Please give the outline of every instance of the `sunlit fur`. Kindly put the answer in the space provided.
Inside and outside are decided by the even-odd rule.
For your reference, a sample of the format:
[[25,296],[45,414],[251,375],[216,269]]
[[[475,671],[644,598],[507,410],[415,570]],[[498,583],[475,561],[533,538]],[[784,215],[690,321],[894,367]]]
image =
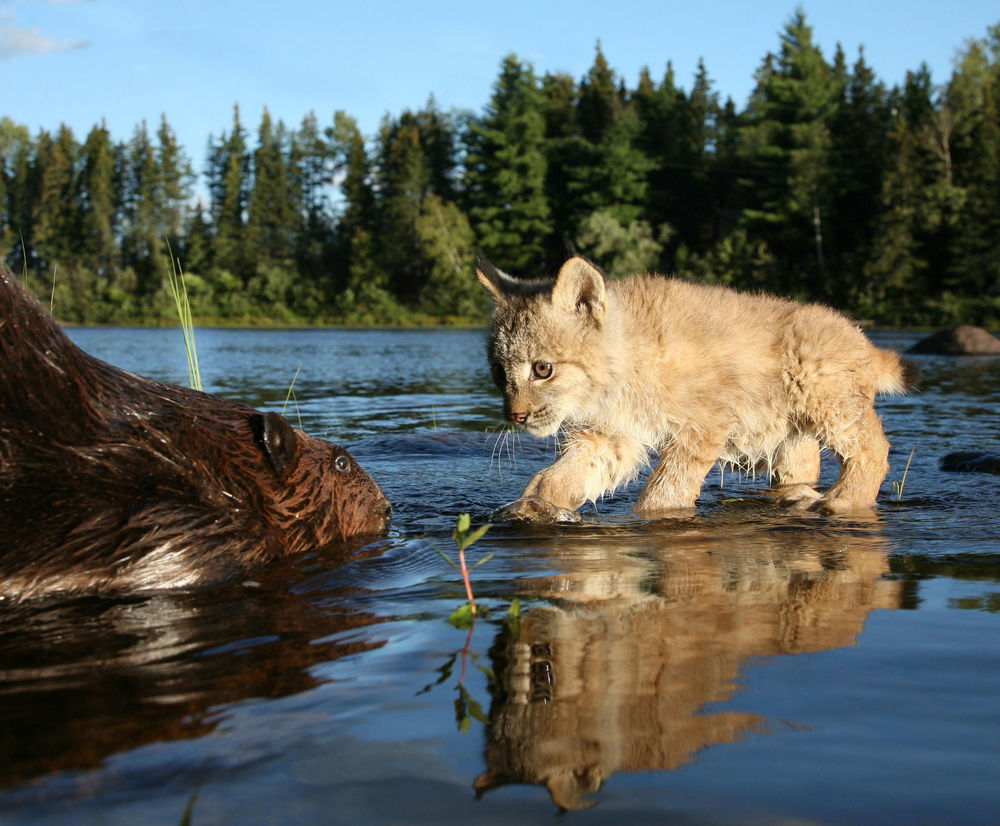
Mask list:
[[[645,274],[606,283],[600,271],[578,256],[565,263],[556,278],[519,282],[481,260],[476,274],[495,302],[489,333],[488,358],[504,397],[504,416],[538,437],[563,432],[562,456],[532,479],[522,495],[572,510],[636,478],[652,451],[659,457],[636,503],[640,514],[693,506],[708,470],[719,460],[750,472],[759,468],[788,489],[787,500],[808,500],[819,510],[838,512],[870,507],[888,470],[888,445],[872,403],[876,393],[903,393],[910,379],[897,354],[875,348],[858,328],[829,308]],[[841,472],[835,484],[822,497],[811,488],[818,479],[820,444],[841,459]],[[542,380],[531,372],[534,363],[553,364],[552,377]]]
[[189,389],[161,384],[101,362],[74,346],[46,312],[8,274],[0,270],[0,597],[17,598],[53,592],[101,592],[184,587],[238,577],[260,562],[342,541],[349,536],[382,532],[388,523],[389,505],[381,490],[343,449],[294,429],[273,413],[287,451],[276,464],[256,426],[263,415],[250,407]]

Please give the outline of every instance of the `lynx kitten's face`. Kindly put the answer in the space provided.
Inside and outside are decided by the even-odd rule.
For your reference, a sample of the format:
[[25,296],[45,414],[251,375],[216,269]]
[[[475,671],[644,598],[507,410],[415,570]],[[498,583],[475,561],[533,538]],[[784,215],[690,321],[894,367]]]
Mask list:
[[587,350],[595,331],[585,329],[576,316],[556,309],[544,295],[512,299],[495,313],[489,336],[488,357],[494,380],[504,395],[504,415],[507,420],[521,426],[534,436],[547,436],[556,433],[562,424],[587,405],[587,400],[593,396],[593,370],[586,362]]

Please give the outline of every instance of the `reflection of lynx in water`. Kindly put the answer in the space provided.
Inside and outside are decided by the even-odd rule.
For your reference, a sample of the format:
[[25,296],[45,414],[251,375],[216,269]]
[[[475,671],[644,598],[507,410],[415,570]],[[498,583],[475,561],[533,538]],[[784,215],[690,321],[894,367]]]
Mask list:
[[832,548],[830,539],[798,536],[784,548],[765,533],[723,543],[695,535],[671,538],[666,548],[623,556],[615,539],[583,548],[577,539],[570,550],[581,571],[530,582],[532,592],[560,603],[532,608],[523,614],[518,637],[503,631],[490,651],[497,684],[487,732],[486,769],[473,784],[479,793],[510,783],[544,784],[560,809],[577,809],[591,804],[584,797],[598,790],[605,779],[618,772],[676,769],[706,747],[733,742],[762,727],[763,721],[753,713],[705,709],[706,704],[725,702],[737,688],[740,669],[747,658],[817,651],[852,645],[869,611],[901,605],[901,583],[881,579],[888,566],[879,539],[861,538],[847,547]]
[[[516,517],[576,508],[634,478],[651,449],[660,456],[639,497],[636,510],[645,513],[693,505],[709,468],[719,459],[747,469],[764,465],[779,484],[797,486],[785,495],[788,501],[817,499],[816,508],[830,513],[871,507],[888,469],[888,444],[872,404],[876,393],[903,393],[909,380],[896,353],[876,348],[850,321],[828,308],[652,276],[637,276],[607,284],[600,272],[582,258],[570,258],[555,279],[517,280],[480,261],[477,276],[495,301],[489,340],[489,358],[495,381],[504,393],[505,416],[538,437],[566,431],[563,453],[554,464],[535,475],[509,514]],[[834,452],[842,464],[838,480],[822,498],[811,487],[818,479],[820,445]]]

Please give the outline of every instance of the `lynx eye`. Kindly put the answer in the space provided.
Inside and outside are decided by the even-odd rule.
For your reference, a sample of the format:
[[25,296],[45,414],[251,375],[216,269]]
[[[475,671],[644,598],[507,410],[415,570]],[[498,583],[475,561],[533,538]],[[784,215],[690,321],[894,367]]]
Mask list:
[[337,471],[341,473],[347,473],[351,468],[351,463],[348,457],[344,455],[339,455],[335,460],[334,464]]
[[532,373],[533,377],[540,380],[544,380],[550,378],[553,372],[553,365],[548,362],[537,361],[532,364]]

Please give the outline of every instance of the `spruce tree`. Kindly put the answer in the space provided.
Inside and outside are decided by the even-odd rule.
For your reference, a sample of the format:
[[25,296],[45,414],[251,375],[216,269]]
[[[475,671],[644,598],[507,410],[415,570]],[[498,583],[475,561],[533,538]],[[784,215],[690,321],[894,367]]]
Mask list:
[[822,223],[829,220],[832,188],[829,152],[832,145],[830,123],[836,107],[838,89],[831,69],[812,40],[812,31],[799,9],[782,32],[780,53],[768,56],[757,73],[756,86],[750,100],[741,137],[745,152],[745,163],[757,173],[745,183],[753,198],[743,212],[743,221],[752,235],[765,241],[778,257],[782,281],[775,288],[802,297],[821,297],[829,292]]
[[[959,59],[945,93],[954,121],[952,142],[955,171],[955,186],[961,188],[962,198],[960,217],[953,229],[947,288],[976,299],[975,320],[984,324],[988,312],[993,319],[1000,314],[1000,233],[1000,24],[990,29],[987,39],[970,42]],[[983,300],[993,300],[992,310]]]
[[648,183],[647,176],[653,165],[639,145],[642,124],[635,108],[628,104],[598,45],[595,61],[587,76],[581,83],[578,119],[581,127],[582,146],[576,163],[569,171],[570,180],[569,189],[581,206],[582,219],[576,228],[575,239],[583,252],[597,257],[596,246],[584,243],[593,234],[583,226],[593,227],[596,214],[613,219],[624,232],[642,216]]
[[157,201],[160,212],[159,218],[160,230],[173,246],[179,246],[181,233],[188,218],[187,214],[192,194],[194,178],[190,162],[183,148],[178,144],[176,136],[165,115],[161,115],[160,123],[156,134],[157,142],[156,151]]
[[552,271],[563,262],[572,246],[573,239],[587,211],[571,191],[572,171],[582,164],[588,145],[580,133],[578,120],[579,108],[579,88],[575,79],[565,74],[546,74],[541,80],[542,111],[545,127],[542,145],[545,161],[544,198],[548,206],[550,231],[544,246],[544,272]]
[[250,274],[243,248],[243,231],[250,184],[250,159],[246,142],[246,134],[240,120],[238,105],[234,107],[231,133],[223,133],[217,145],[210,140],[209,159],[207,173],[211,201],[210,208],[215,231],[213,243],[213,264],[217,269],[231,273],[244,281],[248,280]]
[[334,124],[327,134],[336,173],[339,178],[343,204],[336,230],[336,258],[340,271],[337,286],[336,303],[342,312],[360,313],[373,308],[385,307],[389,303],[388,277],[376,257],[377,219],[370,158],[362,135],[355,120],[342,111],[337,111],[334,116]]
[[325,294],[331,292],[334,265],[330,258],[333,231],[329,192],[333,177],[331,149],[314,113],[310,112],[303,119],[298,130],[291,133],[288,162],[290,214],[289,218],[295,228],[293,234],[296,268],[301,275]]
[[92,128],[85,141],[81,151],[81,182],[82,198],[80,218],[80,235],[77,241],[77,252],[83,264],[105,278],[110,278],[117,265],[117,248],[115,236],[116,203],[114,154],[108,130],[103,124]]
[[137,294],[145,311],[157,313],[156,294],[163,291],[168,264],[164,257],[166,253],[161,201],[162,185],[156,149],[144,120],[136,128],[131,139],[125,148],[125,169],[123,203],[122,257],[124,266],[129,268],[135,273]]
[[[864,275],[864,262],[869,258],[878,213],[883,179],[888,158],[888,136],[891,126],[891,116],[887,92],[865,61],[863,51],[859,49],[858,58],[849,73],[845,69],[838,85],[838,99],[836,111],[830,123],[831,145],[832,197],[830,215],[825,227],[830,267],[838,275],[829,296],[834,303],[843,306],[855,303],[857,297],[867,290],[868,285]],[[843,67],[843,59],[839,49],[835,66]]]
[[490,101],[480,119],[471,122],[466,136],[465,186],[469,203],[469,213],[478,242],[487,255],[508,270],[525,274],[537,272],[545,263],[546,242],[552,229],[550,212],[546,197],[546,152],[542,94],[532,67],[511,55],[504,59]]
[[919,71],[908,73],[903,90],[893,90],[889,98],[891,124],[887,137],[887,161],[883,175],[871,250],[864,270],[866,286],[859,296],[860,306],[871,315],[893,322],[926,321],[913,306],[923,288],[930,266],[928,260],[928,229],[939,221],[930,217],[928,192],[935,187],[936,165],[929,156],[924,136],[928,134],[936,117],[931,96],[932,87],[926,66]]
[[252,180],[248,196],[246,224],[243,230],[244,255],[248,264],[258,271],[274,266],[286,266],[292,261],[294,224],[289,197],[289,176],[283,143],[284,129],[280,123],[275,127],[272,123],[268,110],[264,108],[259,126],[257,146],[252,156]]
[[79,185],[76,167],[78,159],[79,148],[69,127],[62,124],[54,141],[44,132],[39,141],[36,161],[38,180],[38,199],[34,207],[32,241],[38,268],[50,277],[52,268],[60,266],[65,267],[73,263],[74,245],[78,230]]
[[426,278],[426,271],[420,253],[416,225],[423,199],[428,190],[429,177],[420,140],[420,131],[415,115],[405,110],[397,120],[387,116],[383,119],[379,134],[374,176],[378,219],[379,258],[380,266],[389,276],[389,287],[394,296],[407,302],[415,302]]
[[0,121],[0,187],[3,196],[0,202],[0,261],[5,261],[10,266],[22,269],[28,252],[22,245],[22,238],[30,238],[31,216],[29,193],[29,169],[34,146],[27,128],[4,116]]

